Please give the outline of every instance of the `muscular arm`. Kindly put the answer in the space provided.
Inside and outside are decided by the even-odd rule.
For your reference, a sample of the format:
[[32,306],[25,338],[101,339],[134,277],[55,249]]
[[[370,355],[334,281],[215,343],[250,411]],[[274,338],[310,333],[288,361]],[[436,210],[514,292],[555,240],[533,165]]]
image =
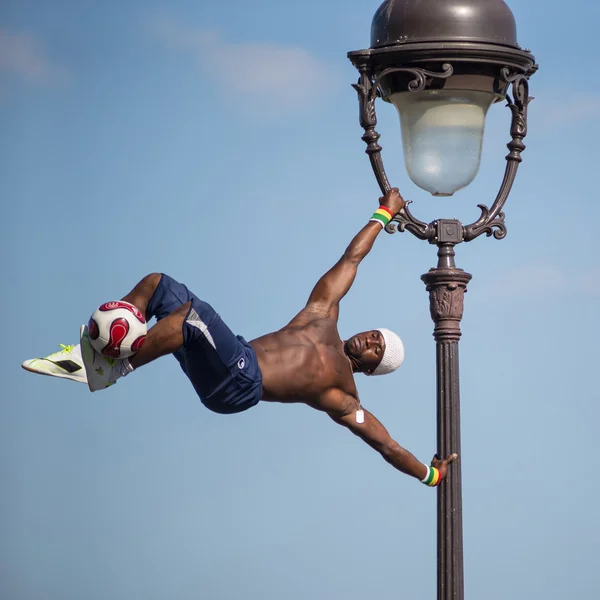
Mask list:
[[337,307],[341,299],[346,295],[353,283],[360,263],[371,250],[377,236],[382,230],[381,226],[374,222],[368,222],[352,240],[343,255],[333,267],[320,278],[311,293],[306,306],[324,312],[328,312],[333,308]]
[[[340,300],[346,295],[353,283],[360,263],[370,251],[376,238],[382,231],[381,224],[369,221],[352,240],[341,258],[317,283],[310,296],[305,309],[312,313],[337,317],[337,312]],[[386,207],[393,215],[397,214],[406,204],[396,188],[392,188],[384,197],[380,198],[380,203]]]
[[399,471],[421,480],[427,475],[427,467],[412,454],[393,439],[380,421],[368,411],[364,409],[364,423],[358,423],[356,417],[357,401],[353,398],[348,397],[345,405],[353,407],[341,412],[329,412],[329,416],[337,423],[344,426],[374,449],[379,452],[384,459]]

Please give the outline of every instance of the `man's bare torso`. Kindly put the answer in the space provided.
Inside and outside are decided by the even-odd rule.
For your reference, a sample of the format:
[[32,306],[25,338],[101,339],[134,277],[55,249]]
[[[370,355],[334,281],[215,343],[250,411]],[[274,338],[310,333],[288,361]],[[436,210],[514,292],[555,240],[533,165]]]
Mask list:
[[305,403],[320,410],[335,411],[337,407],[329,406],[323,394],[332,389],[338,389],[355,398],[357,394],[351,363],[344,351],[344,347],[337,330],[337,318],[318,316],[311,317],[306,311],[302,311],[291,323],[279,331],[265,335],[250,342],[256,353],[263,378],[263,399],[269,401]]

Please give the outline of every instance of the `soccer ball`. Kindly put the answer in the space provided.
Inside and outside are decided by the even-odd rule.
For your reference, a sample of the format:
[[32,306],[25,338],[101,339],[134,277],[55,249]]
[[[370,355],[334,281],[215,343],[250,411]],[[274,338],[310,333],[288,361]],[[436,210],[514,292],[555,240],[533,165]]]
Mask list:
[[132,304],[122,301],[115,301],[102,304],[92,315],[88,323],[88,330],[90,341],[95,350],[105,356],[118,359],[130,357],[140,349],[146,339],[147,325],[144,316],[138,308]]

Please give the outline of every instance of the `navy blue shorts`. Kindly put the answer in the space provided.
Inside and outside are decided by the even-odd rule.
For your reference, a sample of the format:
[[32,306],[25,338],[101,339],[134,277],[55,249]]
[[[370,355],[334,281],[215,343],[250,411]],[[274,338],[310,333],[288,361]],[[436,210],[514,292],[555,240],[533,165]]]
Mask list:
[[212,411],[223,414],[230,414],[244,411],[254,406],[260,401],[262,393],[262,377],[254,350],[241,336],[235,336],[211,306],[190,292],[186,286],[163,274],[159,284],[147,307],[147,319],[155,316],[159,321],[184,304],[191,301],[191,306],[183,325],[184,346],[174,354],[184,372],[191,382],[203,404]]

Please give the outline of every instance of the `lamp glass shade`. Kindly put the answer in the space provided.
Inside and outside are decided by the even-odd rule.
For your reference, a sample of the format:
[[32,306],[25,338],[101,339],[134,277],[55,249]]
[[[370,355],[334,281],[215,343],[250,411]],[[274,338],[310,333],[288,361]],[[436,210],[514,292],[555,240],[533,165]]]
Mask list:
[[444,89],[418,92],[396,92],[385,98],[395,105],[400,117],[405,165],[408,175],[415,184],[435,196],[450,196],[473,181],[479,169],[486,114],[491,104],[501,98],[499,94],[487,91]]

